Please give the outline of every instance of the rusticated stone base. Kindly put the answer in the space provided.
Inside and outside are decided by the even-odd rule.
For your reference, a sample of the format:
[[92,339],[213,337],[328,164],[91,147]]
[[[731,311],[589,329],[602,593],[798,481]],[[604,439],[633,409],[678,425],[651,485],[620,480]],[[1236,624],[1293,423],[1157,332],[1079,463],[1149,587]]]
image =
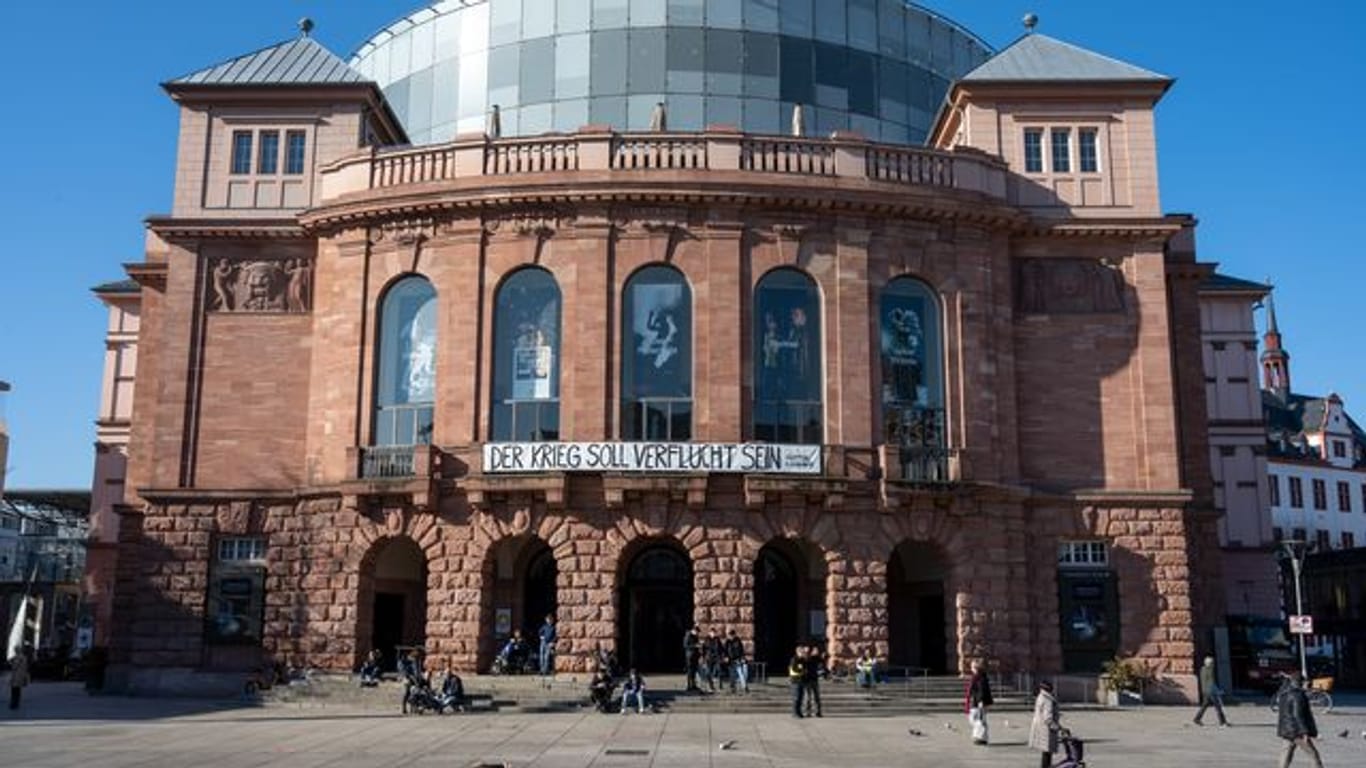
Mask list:
[[[835,662],[850,663],[865,646],[885,658],[889,651],[888,567],[897,545],[908,542],[942,562],[948,667],[961,672],[976,657],[1003,671],[1061,672],[1057,553],[1060,540],[1101,539],[1110,543],[1110,567],[1119,579],[1121,654],[1143,657],[1178,690],[1192,672],[1199,639],[1192,614],[1185,511],[1178,507],[1092,506],[981,500],[972,496],[910,496],[886,508],[861,497],[845,497],[833,508],[811,495],[768,494],[761,506],[746,507],[741,487],[716,484],[703,507],[663,494],[632,495],[612,509],[580,489],[571,489],[562,510],[511,493],[476,509],[457,496],[445,498],[438,513],[399,507],[345,508],[341,497],[166,503],[123,514],[112,663],[131,668],[249,669],[269,661],[342,670],[354,668],[370,647],[371,607],[378,553],[391,541],[411,541],[426,573],[425,641],[432,668],[449,663],[462,670],[485,669],[494,652],[495,604],[521,600],[509,585],[532,547],[548,546],[558,569],[556,598],[560,627],[559,672],[585,672],[596,644],[612,647],[618,636],[618,594],[630,559],[648,543],[666,541],[682,549],[692,564],[694,620],[704,628],[734,628],[748,643],[754,640],[755,561],[764,545],[787,540],[809,560],[799,566],[813,577],[806,607],[825,611],[827,649]],[[212,549],[219,536],[262,535],[268,544],[263,646],[255,650],[206,646],[204,618]]]

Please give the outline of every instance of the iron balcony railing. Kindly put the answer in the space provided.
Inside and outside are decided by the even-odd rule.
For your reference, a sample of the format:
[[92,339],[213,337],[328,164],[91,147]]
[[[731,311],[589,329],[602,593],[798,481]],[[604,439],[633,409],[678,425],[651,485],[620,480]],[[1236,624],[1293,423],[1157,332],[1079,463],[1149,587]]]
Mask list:
[[914,405],[901,407],[890,406],[886,409],[888,441],[897,447],[901,472],[900,479],[905,482],[925,484],[945,484],[957,481],[957,450],[947,446],[945,410],[941,408],[926,408]]
[[373,446],[365,447],[362,452],[361,471],[361,479],[386,479],[409,478],[416,476],[416,451],[423,446],[405,445],[407,446]]

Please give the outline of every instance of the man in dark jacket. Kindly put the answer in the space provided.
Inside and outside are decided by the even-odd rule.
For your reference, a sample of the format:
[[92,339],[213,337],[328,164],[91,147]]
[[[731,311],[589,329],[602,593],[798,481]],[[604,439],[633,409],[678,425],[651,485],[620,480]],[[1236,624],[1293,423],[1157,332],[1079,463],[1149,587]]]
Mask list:
[[806,654],[806,647],[798,645],[795,649],[789,664],[788,673],[792,692],[793,716],[797,718],[804,718],[803,706],[806,687],[804,681]]
[[553,673],[555,664],[554,659],[558,637],[556,628],[555,615],[546,615],[545,622],[539,630],[539,671],[542,676],[547,676]]
[[699,692],[700,688],[697,683],[698,668],[700,656],[700,644],[698,628],[694,626],[686,631],[683,638],[683,647],[685,663],[686,687],[687,692]]
[[716,631],[711,629],[702,644],[703,669],[710,693],[715,692],[721,669],[721,659],[723,652],[722,642]]
[[816,644],[812,644],[808,649],[803,665],[802,686],[805,690],[806,702],[808,709],[814,706],[814,716],[818,718],[823,717],[820,690],[820,679],[825,670],[824,659],[821,651]]
[[1222,691],[1219,687],[1215,677],[1215,661],[1213,656],[1206,656],[1199,672],[1200,695],[1201,703],[1193,722],[1197,725],[1201,725],[1204,714],[1211,705],[1215,708],[1220,726],[1229,727],[1222,705]]
[[1297,745],[1309,754],[1316,768],[1322,768],[1322,763],[1313,739],[1317,737],[1317,728],[1304,689],[1304,679],[1298,671],[1290,675],[1288,685],[1279,695],[1279,709],[1277,735],[1284,740],[1279,767],[1286,768],[1291,764]]

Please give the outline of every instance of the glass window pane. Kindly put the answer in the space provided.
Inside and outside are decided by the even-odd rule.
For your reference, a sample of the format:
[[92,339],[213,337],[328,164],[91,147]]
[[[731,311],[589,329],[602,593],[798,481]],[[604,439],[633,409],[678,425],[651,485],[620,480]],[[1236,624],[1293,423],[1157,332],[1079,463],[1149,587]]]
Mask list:
[[520,65],[520,104],[531,104],[553,100],[555,93],[555,39],[548,37],[522,42]]
[[815,101],[817,105],[842,110],[848,110],[847,70],[847,51],[844,47],[818,42],[815,46]]
[[899,59],[905,58],[906,53],[906,30],[904,20],[904,3],[900,0],[879,0],[878,16],[879,44],[878,50],[881,54]]
[[475,126],[472,130],[482,130],[489,103],[487,91],[488,87],[487,71],[488,63],[487,55],[481,52],[468,55],[461,55],[459,62],[459,89],[458,108],[460,119],[472,118],[469,125]]
[[[742,88],[743,64],[743,34],[738,31],[719,29],[709,29],[706,36],[707,93],[713,95],[740,95]],[[738,108],[736,121],[738,125]]]
[[419,126],[430,126],[432,114],[433,80],[433,71],[430,67],[416,72],[410,76],[408,93],[409,99],[407,118],[411,124]]
[[489,0],[490,25],[490,46],[498,46],[518,41],[521,37],[521,22],[522,0]]
[[1052,168],[1053,172],[1062,173],[1070,172],[1070,129],[1052,129],[1051,134],[1051,148]]
[[847,0],[848,8],[848,43],[851,47],[869,52],[875,52],[878,48],[877,15],[877,5],[876,0]]
[[626,96],[609,96],[607,97],[596,97],[589,100],[590,123],[595,124],[609,125],[618,130],[623,130],[627,124],[627,113]]
[[[505,107],[519,104],[520,45],[507,45],[490,50],[488,57],[488,101],[490,105],[496,104]],[[508,128],[505,115],[504,128],[509,134],[514,133],[516,129]]]
[[774,99],[779,98],[779,38],[772,34],[745,33],[743,38],[744,50],[743,70],[744,74],[743,91],[746,96]]
[[412,31],[412,46],[411,59],[413,72],[430,67],[434,62],[435,48],[434,49],[436,25],[432,22],[414,27]]
[[630,26],[635,27],[662,27],[666,24],[667,12],[667,0],[630,0]]
[[552,103],[546,102],[537,104],[529,105],[521,110],[521,118],[519,124],[519,131],[522,135],[533,136],[553,131]]
[[274,174],[280,163],[280,131],[261,131],[261,153],[257,160],[257,174]]
[[692,368],[691,347],[692,322],[690,289],[681,273],[670,267],[655,265],[638,270],[629,280],[624,290],[623,319],[623,394],[633,398],[660,397],[690,397]]
[[844,2],[828,2],[824,0],[817,0],[814,5],[815,15],[814,34],[818,40],[840,45],[844,45],[846,41],[846,7]]
[[231,162],[231,173],[236,174],[245,174],[250,173],[252,160],[252,147],[253,139],[251,131],[234,131]]
[[666,58],[667,68],[667,90],[672,93],[686,92],[691,93],[699,93],[703,91],[705,83],[704,55],[705,51],[705,35],[702,29],[672,28],[668,30]]
[[780,97],[783,101],[808,105],[814,102],[813,48],[809,41],[785,36],[780,38]]
[[740,98],[724,97],[706,97],[704,101],[705,113],[705,121],[707,125],[723,125],[740,126],[742,122],[742,104]]
[[877,115],[877,94],[876,90],[877,80],[876,56],[860,51],[850,51],[847,61],[848,69],[848,92],[849,110],[864,115]]
[[628,35],[625,29],[592,32],[591,69],[591,91],[593,96],[621,95],[626,93],[627,87],[628,45]]
[[779,4],[779,28],[782,35],[809,38],[812,34],[812,25],[813,17],[812,0],[785,0]]
[[411,32],[407,32],[395,36],[389,45],[389,76],[394,79],[400,79],[407,76],[411,71]]
[[744,25],[745,29],[756,32],[777,32],[779,25],[778,0],[744,0]]
[[668,24],[672,27],[671,32],[680,27],[690,26],[697,27],[703,26],[706,3],[706,0],[668,0]]
[[1079,134],[1079,160],[1081,172],[1093,173],[1098,171],[1098,160],[1097,131],[1093,129],[1080,129]]
[[662,27],[641,29],[632,29],[629,33],[630,55],[628,67],[629,77],[629,93],[635,94],[661,92],[666,88],[665,66],[666,56],[660,55],[666,52],[665,31]]
[[438,88],[434,87],[432,106],[432,121],[435,127],[453,122],[458,116],[459,75],[458,68],[459,58],[451,58],[438,62],[433,69],[433,82],[442,85]]
[[707,0],[707,12],[706,25],[711,28],[721,28],[738,30],[742,28],[742,3],[738,0]]
[[563,35],[555,39],[555,97],[559,99],[582,98],[589,95],[590,55],[590,39],[588,33],[587,34]]
[[743,102],[743,113],[742,124],[745,131],[755,133],[778,134],[786,133],[790,126],[791,110],[787,111],[788,123],[784,124],[779,101],[767,99],[753,99],[745,98]]
[[625,27],[628,22],[628,16],[629,0],[592,0],[593,11],[592,26],[594,30],[607,29]]
[[1042,131],[1038,129],[1024,129],[1024,148],[1025,170],[1030,173],[1039,173],[1043,171],[1042,148]]
[[306,154],[306,132],[297,130],[287,132],[287,145],[286,174],[302,174],[304,170]]
[[581,0],[577,2],[554,2],[557,21],[557,32],[561,34],[572,32],[581,32],[589,30],[592,5]]
[[[522,40],[528,40],[550,36],[555,32],[556,0],[523,0],[522,25]],[[574,5],[582,5],[581,2]]]
[[692,410],[691,401],[676,401],[672,403],[670,414],[670,439],[674,441],[687,441],[692,439],[691,428],[691,422]]
[[912,441],[918,444],[943,445],[942,418],[937,415],[944,408],[941,329],[937,297],[927,285],[913,278],[902,277],[893,280],[883,289],[879,309],[879,320],[882,404],[884,408],[885,437],[889,441]]
[[554,102],[553,130],[561,132],[571,132],[576,131],[581,127],[590,123],[589,108],[589,101],[585,99],[575,99]]
[[412,276],[402,279],[389,288],[384,297],[381,310],[379,383],[377,389],[377,401],[381,406],[433,402],[435,391],[436,319],[436,294],[430,283],[422,277]]
[[[525,268],[511,275],[498,290],[495,302],[494,376],[493,397],[495,414],[499,403],[550,403],[557,400],[560,365],[560,290],[550,272],[537,268]],[[527,440],[537,429],[536,421],[546,421],[550,410],[527,414],[531,423],[524,426],[520,409],[514,413],[513,431]],[[493,438],[501,440],[509,439],[509,433],[497,431],[504,426],[495,418]],[[556,401],[552,409],[558,419]]]

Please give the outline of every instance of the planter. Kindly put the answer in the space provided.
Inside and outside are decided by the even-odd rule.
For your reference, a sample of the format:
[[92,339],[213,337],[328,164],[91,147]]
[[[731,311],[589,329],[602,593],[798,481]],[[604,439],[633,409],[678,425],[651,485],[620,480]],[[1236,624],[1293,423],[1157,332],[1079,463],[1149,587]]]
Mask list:
[[1105,705],[1112,707],[1137,707],[1143,705],[1143,698],[1141,693],[1135,691],[1104,689],[1105,697]]

